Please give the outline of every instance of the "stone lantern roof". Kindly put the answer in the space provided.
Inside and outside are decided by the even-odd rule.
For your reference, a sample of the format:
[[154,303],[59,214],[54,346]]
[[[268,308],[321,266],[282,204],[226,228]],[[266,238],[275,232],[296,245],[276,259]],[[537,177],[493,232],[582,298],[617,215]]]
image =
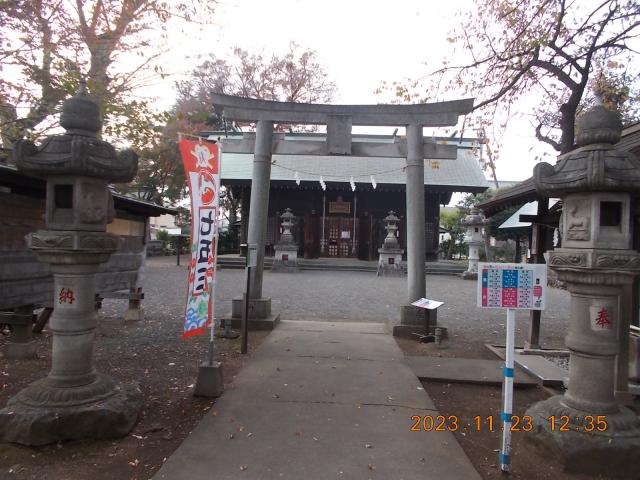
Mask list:
[[66,100],[63,104],[60,122],[67,133],[47,137],[39,147],[27,140],[21,140],[16,143],[14,153],[19,170],[24,173],[44,177],[52,175],[80,176],[98,178],[117,183],[131,181],[137,173],[138,157],[131,149],[118,153],[112,145],[97,138],[102,126],[99,106],[90,99],[82,83],[77,94]]
[[569,193],[589,191],[602,191],[633,192],[640,191],[640,160],[631,153],[616,149],[614,145],[621,139],[622,123],[617,113],[598,105],[577,119],[577,144],[579,148],[560,156],[555,166],[545,163],[535,166],[533,178],[538,193],[550,197],[561,197]]
[[388,212],[388,214],[383,220],[388,223],[394,222],[398,222],[400,219],[396,216],[394,211],[392,210]]
[[289,222],[289,224],[292,224],[295,217],[292,212],[291,208],[286,208],[285,211],[280,217],[284,222]]
[[467,216],[463,219],[461,223],[466,226],[484,226],[486,222],[486,218],[482,214],[480,210],[474,207]]

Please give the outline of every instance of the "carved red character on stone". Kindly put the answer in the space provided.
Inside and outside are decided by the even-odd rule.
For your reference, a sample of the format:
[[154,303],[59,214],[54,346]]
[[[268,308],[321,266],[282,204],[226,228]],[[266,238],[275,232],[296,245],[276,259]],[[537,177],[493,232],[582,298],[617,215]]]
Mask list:
[[611,328],[611,321],[609,316],[609,312],[605,309],[607,308],[602,307],[598,312],[595,322],[598,327],[605,329]]
[[59,294],[59,303],[61,304],[66,303],[73,304],[75,298],[73,290],[69,288],[61,288]]

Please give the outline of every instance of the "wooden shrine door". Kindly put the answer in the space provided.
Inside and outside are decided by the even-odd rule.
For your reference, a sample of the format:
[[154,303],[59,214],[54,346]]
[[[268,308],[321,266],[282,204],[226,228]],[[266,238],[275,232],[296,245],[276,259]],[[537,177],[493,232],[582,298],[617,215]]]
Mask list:
[[317,258],[320,250],[319,229],[319,217],[307,214],[304,218],[304,258]]
[[354,256],[354,240],[356,244],[356,254],[357,252],[357,224],[354,232],[353,217],[341,216],[331,216],[326,218],[325,229],[327,237],[327,253],[329,257],[345,258]]

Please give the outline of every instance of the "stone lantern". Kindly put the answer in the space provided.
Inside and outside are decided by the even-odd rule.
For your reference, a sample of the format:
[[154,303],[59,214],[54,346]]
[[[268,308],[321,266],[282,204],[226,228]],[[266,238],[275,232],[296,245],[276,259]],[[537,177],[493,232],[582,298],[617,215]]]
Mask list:
[[49,137],[38,147],[30,141],[18,141],[14,151],[18,169],[26,174],[46,178],[46,202],[45,229],[27,235],[28,244],[42,262],[50,263],[54,279],[54,310],[50,320],[52,338],[52,365],[48,376],[31,384],[14,396],[0,412],[0,436],[3,440],[30,445],[40,445],[68,439],[109,438],[126,435],[134,425],[142,405],[142,393],[137,385],[123,385],[105,375],[96,372],[93,365],[93,348],[97,318],[94,310],[95,276],[100,266],[118,249],[119,237],[106,231],[106,226],[114,217],[113,200],[108,188],[109,182],[127,182],[133,179],[137,170],[137,155],[130,150],[117,155],[113,146],[96,137],[101,128],[100,108],[89,99],[83,84],[77,95],[64,102],[60,122],[66,133]]
[[618,403],[614,395],[615,360],[621,346],[617,336],[623,302],[631,302],[621,294],[640,271],[640,254],[632,249],[632,200],[640,191],[640,160],[630,153],[617,150],[614,146],[620,139],[622,125],[618,114],[598,105],[577,120],[577,149],[560,156],[555,166],[545,163],[537,165],[534,171],[534,180],[537,191],[544,196],[563,198],[563,212],[560,224],[563,246],[550,252],[548,265],[566,285],[571,297],[571,313],[566,344],[570,352],[570,368],[568,388],[565,394],[534,404],[526,413],[532,416],[536,428],[527,436],[560,457],[568,471],[600,472],[608,476],[637,474],[637,465],[631,461],[640,452],[640,422],[636,414]]
[[466,228],[464,242],[467,243],[469,249],[468,260],[468,269],[462,274],[462,278],[469,279],[477,279],[479,256],[479,249],[484,245],[483,228],[486,223],[486,219],[478,209],[472,208],[469,214],[464,219],[462,223]]
[[298,271],[297,256],[298,247],[291,232],[293,226],[296,218],[293,214],[290,208],[286,208],[284,213],[281,216],[282,221],[281,225],[283,230],[279,243],[275,245],[275,255],[272,267],[272,271],[277,272],[294,272]]
[[404,250],[400,249],[396,233],[398,229],[398,223],[400,219],[396,216],[394,211],[389,211],[388,215],[384,218],[387,234],[384,240],[382,247],[378,250],[379,254],[378,275],[402,275],[404,272],[402,261],[402,257]]

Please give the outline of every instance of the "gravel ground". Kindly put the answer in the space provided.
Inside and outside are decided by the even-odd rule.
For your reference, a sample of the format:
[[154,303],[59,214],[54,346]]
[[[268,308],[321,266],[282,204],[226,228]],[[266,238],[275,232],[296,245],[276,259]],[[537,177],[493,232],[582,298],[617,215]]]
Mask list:
[[[272,311],[281,313],[282,319],[299,320],[340,320],[397,323],[399,319],[399,307],[407,301],[407,277],[380,277],[367,272],[323,271],[302,271],[295,274],[273,273],[265,271],[262,295],[272,297]],[[452,276],[427,276],[427,297],[446,302],[438,311],[438,323],[449,328],[449,338],[474,343],[504,343],[506,312],[498,310],[480,309],[476,307],[476,282]],[[176,318],[175,329],[179,332],[186,285],[186,267],[171,265],[176,260],[172,257],[153,257],[148,259],[144,281],[145,298],[143,305],[148,316],[169,315]],[[547,310],[542,313],[541,342],[545,348],[563,348],[569,312],[569,294],[565,290],[548,288]],[[244,287],[244,270],[222,269],[218,273],[216,289],[216,315],[230,314],[232,298],[240,296]],[[528,311],[516,313],[516,344],[521,345],[525,339],[528,327]],[[103,316],[121,316],[126,308],[124,301],[104,300]]]
[[[148,259],[143,286],[146,321],[126,324],[121,321],[128,302],[120,300],[104,300],[96,337],[95,362],[98,370],[124,382],[138,381],[144,390],[145,403],[138,423],[131,434],[119,440],[65,442],[35,449],[6,444],[0,446],[0,478],[10,477],[17,480],[122,479],[149,479],[186,436],[207,410],[216,406],[213,400],[192,397],[192,390],[199,363],[206,357],[207,336],[180,341],[185,296],[187,268],[175,266],[175,258],[156,257]],[[399,322],[399,307],[406,302],[407,278],[381,277],[363,272],[303,271],[296,274],[264,273],[264,295],[272,297],[272,310],[291,320],[339,320],[395,323]],[[398,339],[399,346],[408,354],[486,358],[496,358],[483,347],[484,343],[503,344],[505,312],[476,308],[476,283],[451,276],[427,276],[427,297],[446,302],[439,310],[439,324],[448,327],[450,339],[434,352],[434,344],[421,344],[412,340]],[[481,392],[463,385],[424,385],[445,415],[462,415],[467,407],[469,415],[493,415],[499,408],[499,387]],[[51,335],[46,331],[36,339],[41,358],[31,361],[0,361],[0,405],[22,388],[49,370]],[[562,347],[569,311],[569,295],[565,290],[550,289],[542,324],[542,342],[545,347]],[[458,438],[484,479],[496,478],[495,452],[497,437],[474,437],[472,443],[465,443],[466,436]],[[232,298],[240,295],[244,286],[244,270],[221,269],[218,273],[216,293],[217,314],[221,316],[230,313]],[[247,359],[239,353],[239,340],[217,340],[217,356],[224,363],[226,388],[232,388],[233,377]],[[530,464],[519,467],[523,475],[513,477],[532,480],[566,477],[545,474],[553,466],[544,459],[532,456]],[[517,343],[523,343],[528,325],[528,314],[517,313]],[[250,354],[268,332],[250,332]],[[520,403],[523,407],[546,396],[537,391],[538,396],[522,397]],[[535,476],[540,464],[547,465],[544,476]],[[0,344],[7,340],[0,335]]]

